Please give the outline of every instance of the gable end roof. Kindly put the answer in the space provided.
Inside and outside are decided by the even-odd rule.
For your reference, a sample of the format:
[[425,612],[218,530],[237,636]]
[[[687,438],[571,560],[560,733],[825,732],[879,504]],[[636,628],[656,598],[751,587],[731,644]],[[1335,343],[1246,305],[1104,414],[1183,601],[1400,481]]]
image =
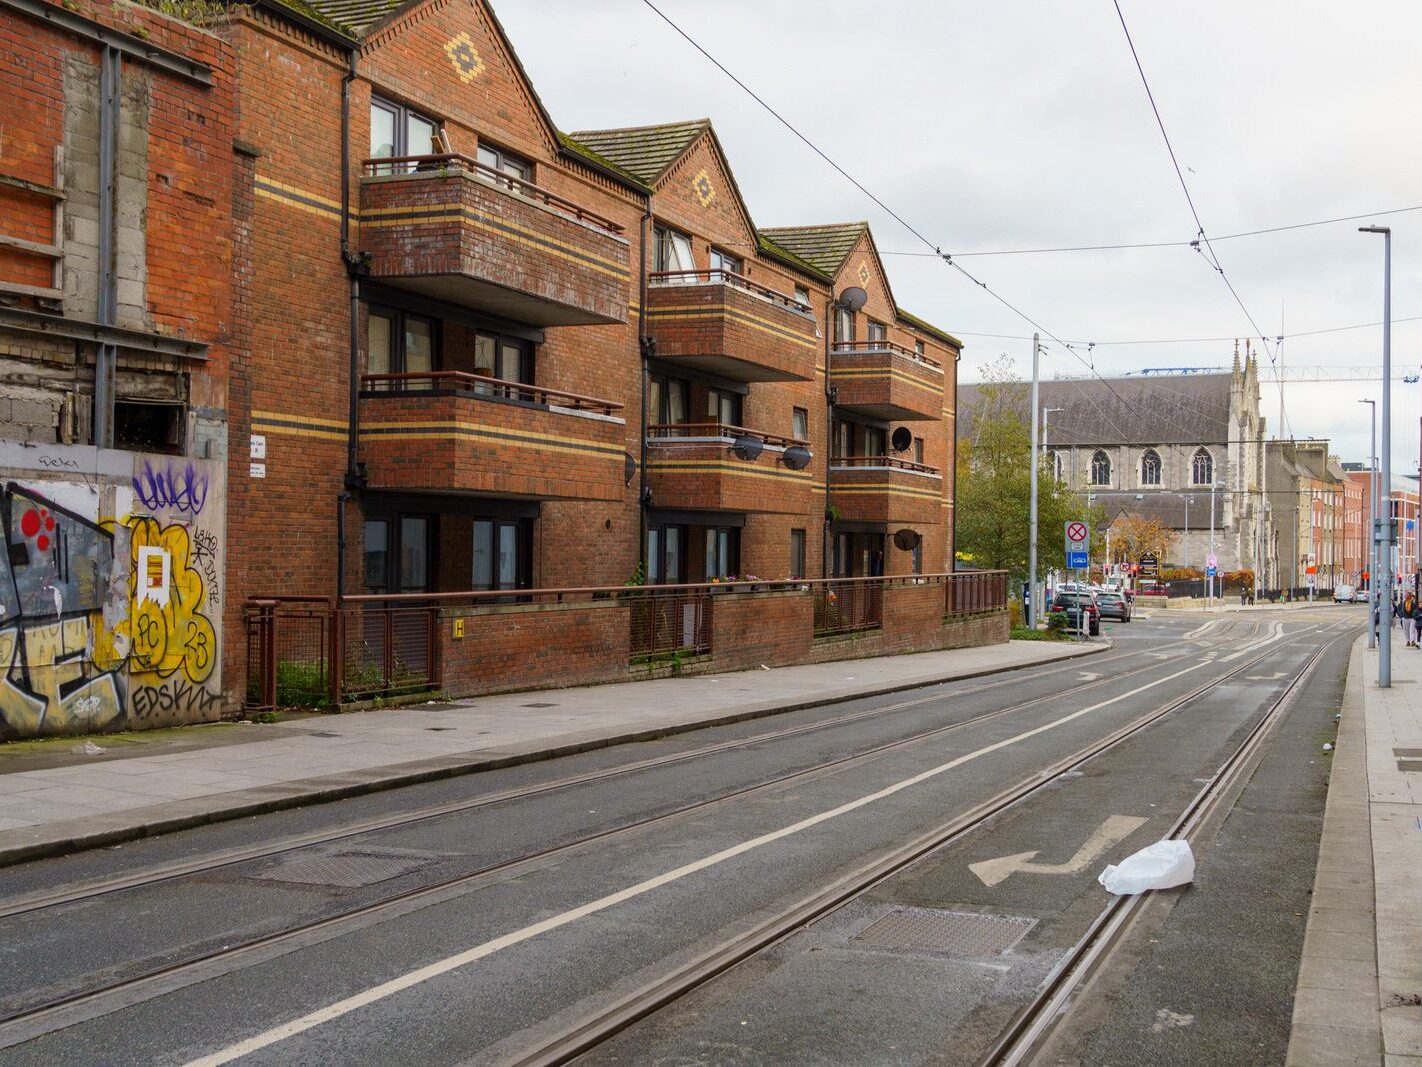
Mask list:
[[834,277],[869,226],[866,221],[848,223],[791,227],[773,227],[764,229],[762,233],[777,245],[811,264],[823,274]]
[[575,141],[634,177],[647,186],[654,185],[710,126],[710,119],[703,118],[693,121],[616,129],[576,131],[571,135]]

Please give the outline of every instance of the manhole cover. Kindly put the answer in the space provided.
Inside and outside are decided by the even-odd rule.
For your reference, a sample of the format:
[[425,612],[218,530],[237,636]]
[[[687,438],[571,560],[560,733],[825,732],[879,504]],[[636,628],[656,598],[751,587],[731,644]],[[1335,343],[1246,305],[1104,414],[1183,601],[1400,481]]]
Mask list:
[[338,853],[331,855],[288,859],[251,877],[268,880],[304,884],[361,887],[397,877],[429,866],[432,861],[418,858],[360,853]]
[[1035,924],[1035,919],[912,908],[902,908],[885,915],[856,935],[852,940],[876,948],[949,952],[965,956],[989,956],[1004,953],[1022,939]]
[[527,703],[520,706],[528,708],[547,708],[559,706],[557,703],[542,703],[537,702],[533,703]]

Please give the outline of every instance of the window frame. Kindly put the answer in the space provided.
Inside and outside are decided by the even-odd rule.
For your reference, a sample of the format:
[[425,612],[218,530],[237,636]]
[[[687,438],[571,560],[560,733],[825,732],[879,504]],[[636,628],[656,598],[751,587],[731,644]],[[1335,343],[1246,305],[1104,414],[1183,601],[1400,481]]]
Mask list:
[[[655,405],[656,410],[648,412],[648,422],[652,424],[667,425],[687,424],[691,417],[691,381],[668,374],[655,372],[649,375],[649,383],[648,396],[649,408]],[[673,392],[680,392],[682,401],[682,413],[680,418],[669,417],[671,406],[670,400]]]
[[868,317],[866,331],[866,340],[870,343],[888,343],[888,328],[886,324]]
[[[704,531],[703,558],[703,577],[707,582],[714,578],[724,578],[738,573],[740,552],[740,527],[705,526]],[[715,558],[715,574],[711,565],[713,554]],[[721,550],[723,541],[725,546],[724,558]]]
[[[653,272],[661,273],[694,272],[696,268],[693,242],[689,234],[659,222],[653,225]],[[685,242],[687,265],[669,266],[668,253],[678,249],[677,239]],[[691,284],[695,278],[663,280],[678,284]]]
[[807,530],[802,528],[794,528],[790,532],[789,578],[803,580],[806,576]]
[[[511,178],[524,182],[533,183],[535,174],[535,163],[528,158],[506,150],[495,144],[481,140],[476,147],[475,161],[490,167]],[[490,163],[481,157],[486,153],[494,157],[494,162]],[[507,164],[519,168],[519,172],[509,171],[504,169]],[[493,180],[489,175],[482,175],[489,180]]]
[[[1191,456],[1191,485],[1198,487],[1208,487],[1215,481],[1214,461],[1213,454],[1203,446],[1199,446]],[[1203,459],[1208,466],[1208,475],[1203,479],[1198,477],[1199,463]]]
[[808,421],[809,413],[808,409],[799,407],[792,407],[792,418],[791,437],[797,440],[809,441],[809,432]]
[[[375,159],[437,155],[435,143],[443,129],[442,122],[421,111],[399,102],[373,93],[370,102],[372,116],[370,136],[374,136],[373,112],[377,109],[387,112],[394,117],[392,150],[389,156],[377,155],[374,143],[370,145],[370,158]],[[409,128],[411,119],[428,123],[432,129],[431,144],[427,152],[411,152],[409,142]]]
[[736,256],[717,247],[712,245],[709,255],[709,264],[710,280],[715,281],[733,281],[737,278],[746,277],[745,266],[745,261],[742,257]]
[[[443,357],[443,343],[441,320],[435,317],[407,311],[395,306],[371,303],[367,305],[367,318],[365,336],[365,365],[367,374],[395,374],[416,373],[407,370],[408,349],[406,323],[411,320],[429,324],[431,349],[429,373],[442,369]],[[374,318],[390,321],[391,325],[389,341],[388,368],[383,371],[370,370],[372,351],[370,321]],[[433,388],[435,380],[431,379],[424,387],[391,381],[372,383],[371,388],[383,391],[394,391],[399,388]]]
[[836,306],[835,310],[834,327],[834,342],[840,344],[851,344],[855,342],[857,329],[857,317],[855,312],[843,307]]
[[1148,448],[1142,453],[1139,470],[1139,484],[1144,487],[1149,486],[1161,486],[1163,478],[1163,463],[1159,452],[1152,448]]
[[[1090,467],[1090,484],[1094,487],[1108,487],[1112,484],[1113,466],[1109,453],[1102,449],[1098,449],[1093,452]],[[1104,467],[1104,481],[1101,472]]]
[[[721,425],[740,427],[743,414],[743,399],[740,393],[712,386],[707,388],[707,398],[706,413],[709,420]],[[726,419],[727,407],[732,418]]]

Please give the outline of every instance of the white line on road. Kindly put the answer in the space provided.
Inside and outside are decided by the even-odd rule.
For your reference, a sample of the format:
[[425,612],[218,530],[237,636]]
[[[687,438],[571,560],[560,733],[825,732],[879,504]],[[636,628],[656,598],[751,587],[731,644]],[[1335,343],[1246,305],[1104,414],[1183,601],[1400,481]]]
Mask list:
[[1229,662],[1242,657],[1258,649],[1280,640],[1284,635],[1284,627],[1282,622],[1274,622],[1272,626],[1272,632],[1270,636],[1242,647],[1230,655],[1221,658],[1221,662]]
[[1183,676],[1209,664],[1204,660],[1180,671],[1066,715],[1048,723],[958,757],[849,802],[723,850],[409,972],[190,1062],[189,1067],[217,1067],[295,1036],[422,983],[686,877],[884,799],[990,753],[1004,749]]
[[1032,862],[1039,852],[1035,850],[991,859],[969,864],[969,869],[988,887],[995,886],[1015,873],[1023,872],[1058,875],[1079,873],[1100,856],[1148,821],[1145,817],[1112,815],[1103,822],[1068,861],[1057,864],[1040,864]]

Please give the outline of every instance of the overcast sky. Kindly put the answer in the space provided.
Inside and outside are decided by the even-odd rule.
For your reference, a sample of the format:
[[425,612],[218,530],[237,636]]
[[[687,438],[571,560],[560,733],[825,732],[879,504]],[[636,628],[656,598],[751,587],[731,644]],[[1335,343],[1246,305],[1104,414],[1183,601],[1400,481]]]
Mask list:
[[[1194,226],[1110,0],[881,0],[873,4],[798,0],[655,0],[662,10],[935,245],[956,252],[1192,239]],[[1422,63],[1422,5],[1412,0],[1123,0],[1123,9],[1207,234],[1217,235],[1422,205]],[[925,246],[818,158],[638,0],[495,0],[497,10],[555,121],[567,131],[712,117],[754,219],[763,226],[869,219],[881,252],[925,252]],[[1246,336],[1253,330],[1218,275],[1189,247],[963,258],[963,265],[1057,336],[1072,342]],[[1383,238],[1355,232],[1366,220],[1215,243],[1219,259],[1261,329],[1272,337],[1381,320]],[[1032,327],[934,257],[884,255],[898,302],[964,339],[963,381],[1004,351],[1029,369],[1030,341],[982,335],[1030,335]],[[1289,434],[1330,438],[1343,460],[1367,459],[1367,397],[1380,398],[1381,382],[1289,382],[1285,394]],[[1099,346],[1090,355],[1099,373],[1230,364],[1233,340]],[[1285,370],[1347,366],[1380,372],[1382,329],[1374,328],[1287,338],[1281,350]],[[1422,317],[1422,211],[1376,218],[1394,229],[1394,319]],[[1422,386],[1394,382],[1394,473],[1416,473]],[[1422,322],[1397,322],[1392,333],[1395,376],[1417,373]],[[1043,376],[1086,373],[1074,357],[1054,345],[1043,363]],[[1279,432],[1278,387],[1265,383],[1262,407],[1272,434]]]

